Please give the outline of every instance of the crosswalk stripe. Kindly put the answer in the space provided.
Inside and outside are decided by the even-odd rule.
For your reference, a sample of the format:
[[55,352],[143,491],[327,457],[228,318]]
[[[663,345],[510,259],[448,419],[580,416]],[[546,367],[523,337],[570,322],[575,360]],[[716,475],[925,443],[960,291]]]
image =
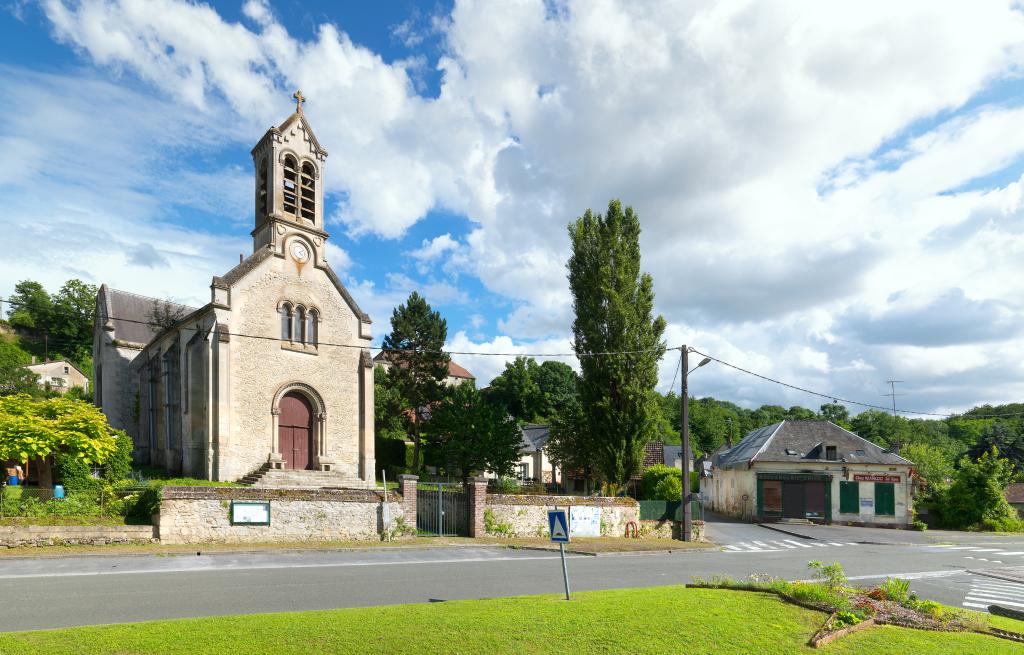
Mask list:
[[1009,584],[1005,585],[999,584],[976,584],[971,587],[972,589],[991,590],[999,590],[1018,593],[1024,596],[1024,588],[1018,585],[1013,585]]
[[762,542],[758,541],[754,541],[753,543],[763,548],[767,548],[770,547],[766,544]]
[[816,547],[828,547],[828,545],[823,543],[816,542],[812,542],[812,545]]
[[950,550],[973,550],[977,548],[978,547],[972,546],[951,546],[947,548]]
[[1005,605],[1024,608],[1024,603],[1012,602],[1007,600],[990,598],[974,596],[968,595],[965,600],[970,601],[986,602],[986,600],[991,601],[989,604],[994,604]]
[[979,590],[972,590],[969,594],[974,594],[979,596],[997,598],[1002,598],[1010,600],[1022,600],[1019,594],[1003,592],[999,592]]
[[845,542],[845,545],[852,546],[856,546],[859,544],[852,542]]
[[737,551],[741,549],[733,545],[726,545],[725,548],[732,551]]
[[967,607],[983,609],[987,610],[988,605],[973,603],[963,602],[961,606]]
[[811,548],[811,546],[794,541],[790,540],[783,540],[789,543],[790,543],[803,548]]
[[969,549],[973,552],[978,552],[976,553],[985,552],[996,552],[1000,550],[996,548],[975,548],[977,547]]
[[1020,555],[1024,555],[1024,551],[1002,551],[994,553],[997,555],[1003,556]]
[[776,544],[776,545],[790,549],[794,549],[797,547],[783,542],[777,541],[773,541],[772,543]]
[[828,542],[830,545],[839,547],[843,545],[842,544],[834,542]]

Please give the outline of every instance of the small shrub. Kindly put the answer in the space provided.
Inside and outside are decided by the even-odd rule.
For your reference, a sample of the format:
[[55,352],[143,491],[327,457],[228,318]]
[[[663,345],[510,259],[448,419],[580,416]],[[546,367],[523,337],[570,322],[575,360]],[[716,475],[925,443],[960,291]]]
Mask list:
[[511,478],[499,477],[494,484],[494,493],[503,494],[511,494],[518,493],[520,489],[520,485],[515,479]]
[[680,500],[682,495],[682,476],[681,471],[675,468],[662,465],[654,465],[644,471],[641,486],[641,498],[645,500],[653,500],[676,501]]
[[910,589],[909,591],[910,581],[897,578],[887,578],[881,587],[888,599],[904,606],[910,598]]
[[863,621],[855,613],[848,611],[837,612],[835,616],[831,627],[836,630],[856,625]]
[[846,586],[848,581],[841,564],[837,562],[827,565],[817,560],[813,560],[808,563],[808,567],[812,569],[816,578],[820,579],[830,590],[835,591],[840,590]]
[[924,531],[928,529],[928,526],[923,521],[915,519],[912,523],[912,528],[917,531]]

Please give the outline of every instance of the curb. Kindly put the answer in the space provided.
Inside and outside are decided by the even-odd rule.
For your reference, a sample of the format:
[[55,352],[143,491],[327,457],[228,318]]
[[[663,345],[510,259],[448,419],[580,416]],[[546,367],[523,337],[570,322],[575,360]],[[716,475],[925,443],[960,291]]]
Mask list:
[[[796,537],[806,540],[817,541],[829,541],[829,540],[800,533],[788,530],[778,527],[774,524],[758,523],[757,525],[766,529]],[[864,540],[857,540],[853,543],[860,545],[895,546],[907,546],[930,545],[911,542],[884,542]]]
[[801,538],[806,540],[819,541],[820,539],[793,531],[780,528],[773,524],[759,523],[757,525],[763,528],[784,534]]
[[1014,577],[1007,574],[999,573],[984,569],[966,569],[967,573],[1015,583],[1020,584],[1024,584],[1024,575],[1018,577]]

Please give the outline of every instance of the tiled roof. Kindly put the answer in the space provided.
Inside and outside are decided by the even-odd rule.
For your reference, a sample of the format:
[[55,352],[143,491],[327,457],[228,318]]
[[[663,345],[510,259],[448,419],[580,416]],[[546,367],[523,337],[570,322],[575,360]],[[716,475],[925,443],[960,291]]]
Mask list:
[[730,468],[743,465],[753,461],[776,462],[826,461],[826,446],[835,446],[837,450],[837,461],[848,463],[860,463],[902,465],[913,465],[910,461],[848,431],[828,421],[791,421],[787,420],[751,431],[733,448],[718,454],[714,457],[715,467]]
[[[448,369],[448,376],[453,377],[476,380],[473,374],[453,360],[449,360]],[[374,362],[381,363],[390,363],[386,351],[380,351],[373,359]]]

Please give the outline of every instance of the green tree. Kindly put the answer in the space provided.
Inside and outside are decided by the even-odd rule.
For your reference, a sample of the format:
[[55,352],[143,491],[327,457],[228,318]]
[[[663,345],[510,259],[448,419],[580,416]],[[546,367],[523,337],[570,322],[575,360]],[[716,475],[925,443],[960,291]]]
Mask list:
[[994,448],[1006,459],[1010,462],[1017,471],[1024,469],[1024,434],[1017,432],[1012,424],[997,419],[984,427],[978,437],[977,441],[968,451],[967,455],[973,459],[979,458],[982,454],[990,451]]
[[953,463],[942,450],[935,446],[923,443],[910,443],[902,450],[902,456],[913,462],[919,475],[924,481],[926,485],[926,494],[931,495],[948,486],[954,473],[954,467]]
[[27,394],[0,397],[0,460],[26,461],[30,459],[40,459],[56,453],[71,455],[87,463],[102,464],[117,451],[116,438],[120,433],[109,426],[105,417],[99,409],[84,402],[59,397],[42,400],[35,400]]
[[785,420],[814,420],[818,418],[817,414],[810,409],[799,406],[792,406],[786,411]]
[[10,299],[12,309],[9,314],[8,321],[12,327],[31,332],[42,332],[52,327],[54,308],[52,299],[41,283],[30,280],[22,280],[16,284],[14,294]]
[[1016,512],[1006,500],[1003,494],[1005,487],[1013,478],[1013,467],[1009,461],[1000,457],[997,449],[993,448],[975,462],[966,457],[962,458],[952,485],[942,495],[939,501],[940,515],[946,527],[957,529],[965,528],[1004,531],[1015,531],[1021,529],[1021,522]]
[[23,367],[31,362],[31,356],[17,345],[14,339],[0,334],[0,395],[9,395],[23,393],[38,395],[39,389],[37,385],[39,376]]
[[539,413],[542,418],[549,419],[578,398],[578,377],[575,371],[568,365],[562,362],[548,360],[541,363],[533,376],[543,395],[543,404]]
[[500,407],[487,402],[471,383],[457,385],[433,410],[430,426],[431,447],[436,448],[447,472],[460,474],[464,482],[468,482],[469,476],[476,472],[491,471],[503,477],[512,476],[514,465],[520,458],[519,452],[522,444],[521,430],[515,420]]
[[837,402],[821,404],[819,413],[822,419],[827,420],[842,427],[849,428],[849,411],[845,406]]
[[593,487],[597,463],[596,454],[598,443],[582,406],[578,400],[571,400],[552,420],[549,439],[546,448],[549,459],[560,469],[564,480],[566,475],[582,474],[584,481],[584,493],[588,495]]
[[383,339],[383,348],[388,351],[387,358],[392,365],[388,374],[414,414],[409,424],[410,436],[414,444],[412,467],[414,471],[418,471],[421,463],[421,448],[423,424],[430,405],[443,398],[443,382],[447,375],[450,358],[443,350],[447,334],[446,321],[416,292],[412,292],[405,304],[395,307],[391,320],[392,331]]
[[377,365],[374,369],[375,433],[378,438],[399,439],[404,440],[409,432],[408,409],[410,405],[402,395],[400,389],[384,366]]
[[754,411],[752,417],[755,429],[783,421],[787,418],[785,408],[778,405],[763,405]]
[[72,279],[65,282],[61,289],[52,297],[53,321],[50,334],[58,339],[61,344],[60,351],[75,362],[80,362],[91,356],[91,347],[93,336],[93,320],[95,308],[95,301],[98,289],[95,285],[87,284],[78,279]]
[[[580,395],[592,434],[598,435],[597,459],[606,480],[622,486],[641,468],[646,443],[656,431],[659,409],[654,389],[657,381],[657,363],[666,351],[662,338],[665,327],[664,318],[653,316],[654,291],[652,277],[640,269],[640,221],[630,206],[623,210],[619,200],[612,200],[604,216],[588,211],[568,227],[572,250],[568,265],[568,275],[575,316],[573,324],[574,346],[581,365]],[[587,353],[623,353],[592,356]]]
[[507,362],[502,373],[493,379],[490,386],[489,398],[502,406],[518,421],[531,422],[541,415],[545,405],[543,392],[536,380],[540,367],[533,357],[516,357],[513,361]]

